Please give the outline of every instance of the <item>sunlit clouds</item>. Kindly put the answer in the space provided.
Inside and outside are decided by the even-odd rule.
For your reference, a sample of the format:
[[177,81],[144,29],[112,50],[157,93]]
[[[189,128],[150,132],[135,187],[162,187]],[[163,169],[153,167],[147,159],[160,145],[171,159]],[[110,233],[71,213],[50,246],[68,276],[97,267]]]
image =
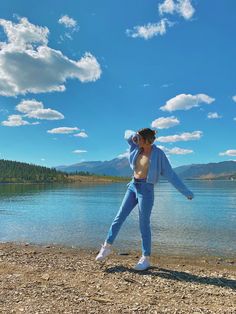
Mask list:
[[77,127],[57,127],[59,128],[54,128],[50,130],[47,131],[47,133],[54,134],[70,134],[75,132],[79,130],[79,128]]
[[236,149],[230,149],[223,152],[220,152],[219,155],[222,156],[236,156]]
[[195,107],[198,107],[203,104],[209,104],[214,103],[215,99],[205,94],[199,94],[195,95],[187,94],[180,94],[170,99],[166,102],[164,106],[160,107],[161,110],[170,112],[178,110],[188,110]]
[[173,116],[169,117],[162,117],[158,118],[151,123],[151,127],[161,129],[166,129],[172,127],[173,127],[180,124],[180,123],[179,119]]
[[48,47],[48,40],[49,30],[47,27],[37,26],[29,22],[27,18],[20,18],[17,24],[7,20],[0,19],[0,23],[7,37],[7,41],[1,42],[0,59],[0,95],[7,96],[14,96],[29,93],[37,93],[59,91],[65,91],[67,79],[77,79],[82,82],[93,82],[100,78],[101,74],[101,68],[96,58],[91,53],[86,52],[80,60],[71,60],[60,51]]
[[186,132],[179,134],[164,136],[159,137],[155,140],[158,142],[163,142],[167,143],[168,142],[170,143],[182,141],[193,141],[201,139],[203,132],[201,131],[196,131],[192,132]]

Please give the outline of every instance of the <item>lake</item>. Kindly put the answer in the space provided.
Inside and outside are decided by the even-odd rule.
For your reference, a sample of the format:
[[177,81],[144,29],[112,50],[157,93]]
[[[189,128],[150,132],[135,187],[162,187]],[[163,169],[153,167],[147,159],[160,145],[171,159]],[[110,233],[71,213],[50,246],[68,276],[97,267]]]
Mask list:
[[[111,223],[117,212],[121,203],[127,187],[125,183],[100,183],[98,184],[56,184],[52,185],[22,184],[0,184],[0,242],[12,241],[17,242],[25,242],[41,244],[57,244],[75,247],[99,249],[105,238]],[[194,192],[195,197],[192,201],[188,200],[167,182],[158,183],[155,187],[155,201],[151,217],[152,235],[152,250],[153,254],[204,256],[236,257],[236,181],[186,181],[187,186]],[[120,252],[129,252],[129,250],[141,250],[141,243],[138,220],[138,211],[136,206],[123,225],[114,243],[114,247]]]

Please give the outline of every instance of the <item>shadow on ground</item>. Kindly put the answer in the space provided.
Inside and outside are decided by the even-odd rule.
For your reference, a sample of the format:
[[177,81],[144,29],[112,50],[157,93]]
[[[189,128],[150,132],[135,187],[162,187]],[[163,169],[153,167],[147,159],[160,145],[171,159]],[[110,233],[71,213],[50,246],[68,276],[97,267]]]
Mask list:
[[171,280],[180,281],[182,281],[207,285],[214,285],[220,287],[225,287],[230,288],[234,290],[236,290],[236,280],[226,278],[222,277],[218,278],[219,277],[203,277],[181,271],[179,271],[168,269],[157,267],[150,267],[148,270],[144,271],[137,271],[132,268],[129,268],[122,265],[118,265],[113,267],[109,267],[104,270],[104,272],[109,273],[117,273],[128,272],[138,274],[141,276],[146,275],[163,278]]

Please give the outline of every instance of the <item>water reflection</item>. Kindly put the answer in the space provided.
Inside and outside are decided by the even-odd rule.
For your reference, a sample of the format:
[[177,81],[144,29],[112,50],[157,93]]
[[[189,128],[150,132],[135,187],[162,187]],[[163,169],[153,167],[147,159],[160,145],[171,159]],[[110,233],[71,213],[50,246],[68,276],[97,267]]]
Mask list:
[[[126,189],[126,183],[115,183],[97,184],[92,183],[88,184],[0,184],[0,241],[23,241],[37,243],[54,243],[84,247],[98,248],[103,241],[110,225],[123,199]],[[192,254],[234,255],[236,251],[236,182],[228,181],[189,181],[188,186],[194,191],[196,198],[192,201],[188,200],[172,187],[169,183],[163,182],[155,187],[155,201],[151,218],[153,245],[153,251],[157,253],[184,254]],[[138,210],[137,205],[124,224],[116,240],[115,246],[123,250],[140,249],[140,238],[138,218]]]

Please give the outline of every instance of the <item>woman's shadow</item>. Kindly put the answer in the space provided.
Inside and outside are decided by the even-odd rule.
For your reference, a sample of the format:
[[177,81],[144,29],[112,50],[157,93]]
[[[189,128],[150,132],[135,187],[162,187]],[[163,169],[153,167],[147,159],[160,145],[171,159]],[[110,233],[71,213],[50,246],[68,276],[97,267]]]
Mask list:
[[[113,267],[109,267],[104,270],[107,273],[120,273],[127,272],[131,273],[140,274],[140,276],[144,275],[148,275],[167,279],[177,281],[196,283],[207,285],[214,285],[220,287],[226,287],[231,289],[236,290],[236,280],[226,278],[222,277],[218,278],[219,277],[206,277],[208,276],[203,277],[196,275],[188,273],[182,271],[178,271],[164,268],[151,266],[148,270],[142,271],[137,271],[131,268],[126,267],[122,265],[118,265]],[[131,279],[126,281],[135,282],[135,280]]]

